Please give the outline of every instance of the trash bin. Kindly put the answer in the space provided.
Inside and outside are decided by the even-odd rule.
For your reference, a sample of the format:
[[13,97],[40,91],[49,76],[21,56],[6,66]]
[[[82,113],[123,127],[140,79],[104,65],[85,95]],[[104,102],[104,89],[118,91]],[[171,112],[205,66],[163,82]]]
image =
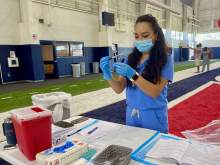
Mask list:
[[70,118],[71,105],[72,95],[64,92],[52,92],[50,93],[40,94],[32,95],[32,101],[33,105],[39,106],[47,109],[51,111],[52,111],[52,116],[53,122],[57,122],[65,119]]
[[217,77],[216,75],[215,80],[220,82],[220,75],[218,76]]
[[94,62],[92,63],[93,67],[93,73],[99,73],[99,62]]
[[70,64],[72,65],[73,77],[80,77],[80,64]]
[[85,62],[81,62],[80,65],[80,69],[81,75],[85,75]]

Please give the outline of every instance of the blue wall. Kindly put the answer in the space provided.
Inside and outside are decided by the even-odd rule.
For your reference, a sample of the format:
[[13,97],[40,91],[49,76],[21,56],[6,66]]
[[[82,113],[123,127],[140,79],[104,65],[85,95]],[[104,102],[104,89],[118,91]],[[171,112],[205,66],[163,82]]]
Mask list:
[[99,62],[101,58],[105,56],[109,56],[111,52],[111,48],[109,47],[85,47],[85,55],[86,71],[87,73],[91,73],[92,71],[92,67],[91,63],[94,62]]
[[80,57],[57,57],[58,75],[62,77],[63,76],[72,75],[72,69],[71,64],[76,63],[85,62],[85,72],[88,73],[92,73],[92,62],[99,62],[102,57],[110,55],[109,54],[110,47],[85,47],[84,50],[85,56]]
[[181,51],[182,57],[182,61],[188,61],[189,59],[189,48],[182,48],[182,53]]
[[27,45],[23,45],[21,46],[17,46],[16,55],[17,56],[18,56],[19,63],[20,67],[16,69],[22,68],[21,69],[23,73],[22,76],[18,76],[17,74],[16,78],[19,80],[34,80],[34,76],[33,65],[32,59],[30,51],[30,47]]
[[[101,57],[108,56],[111,52],[111,48],[109,47],[84,47],[84,56],[74,56],[64,57],[58,56],[56,55],[55,46],[57,41],[41,40],[40,43],[44,45],[54,45],[54,49],[55,59],[58,61],[56,62],[57,68],[57,77],[69,76],[72,75],[72,68],[71,64],[84,62],[85,64],[85,72],[88,73],[92,73],[92,62],[99,62],[101,58]],[[61,41],[63,42],[72,43],[69,41]]]
[[23,70],[23,75],[24,75],[22,80],[32,80],[34,81],[43,80],[45,79],[44,72],[42,54],[40,45],[20,45],[22,46],[17,46],[17,50],[16,52],[18,56],[20,56],[21,65],[20,65]]
[[85,61],[85,57],[57,57],[58,74],[60,76],[72,75],[72,71],[71,64],[76,63],[84,62]]
[[172,51],[173,51],[174,59],[175,62],[179,61],[180,55],[180,49],[178,48],[173,48]]
[[[43,69],[43,65],[42,61],[41,50],[40,45],[0,45],[0,61],[2,69],[3,80],[5,83],[9,82],[25,80],[34,80],[32,81],[40,80],[44,80],[44,73],[42,73]],[[9,68],[7,59],[8,59],[10,52],[11,51],[15,51],[16,55],[17,58],[18,56],[19,63],[19,67],[13,68]]]
[[[83,57],[57,57],[58,72],[59,76],[72,75],[72,71],[71,64],[76,63],[85,62],[86,68],[86,73],[92,73],[92,62],[99,62],[101,58],[105,56],[109,56],[112,52],[112,51],[111,47],[85,47],[84,50],[85,56]],[[132,48],[125,48],[119,47],[118,49],[120,54],[121,53],[127,55],[132,52]]]
[[[0,63],[2,67],[3,78],[4,82],[8,82],[24,80],[34,80],[32,81],[41,80],[45,80],[44,69],[44,65],[42,57],[42,51],[40,45],[0,45]],[[101,58],[105,56],[109,56],[112,52],[111,47],[85,47],[84,52],[85,56],[81,57],[56,57],[57,77],[67,76],[68,75],[72,75],[72,69],[71,64],[76,63],[85,62],[86,68],[86,73],[91,73],[92,71],[91,62],[99,62]],[[184,61],[188,60],[189,56],[189,52],[188,48],[173,48],[174,60],[176,62],[180,61]],[[8,65],[7,59],[9,56],[10,49],[11,50],[15,51],[16,55],[18,57],[20,68],[9,68]],[[132,48],[119,47],[118,52],[126,55],[131,54]],[[214,53],[214,58],[220,58],[220,48],[212,48]],[[53,44],[53,41],[47,41],[49,42],[44,44]]]
[[[182,52],[181,51],[181,49],[179,48],[173,48],[174,54],[174,60],[175,62],[184,61],[188,61],[189,59],[189,48],[182,48]],[[219,59],[220,57],[220,47],[209,47],[212,49],[213,53],[213,58],[215,58]],[[180,57],[181,54],[182,53],[182,57]]]
[[213,52],[213,58],[217,58],[220,59],[220,47],[211,47],[211,48]]
[[45,79],[43,59],[42,54],[42,50],[40,46],[41,45],[29,45],[28,48],[29,48],[32,59],[32,65],[34,76],[33,74],[32,80],[43,80]]
[[[10,68],[8,67],[8,63],[7,58],[9,57],[10,49],[11,51],[15,51],[17,50],[16,46],[4,45],[0,45],[0,60],[2,73],[3,79],[4,82],[11,81],[17,81],[21,79],[23,79],[23,77],[22,73],[23,69],[22,67],[20,68]],[[16,54],[19,59],[19,63],[22,64],[22,60],[21,62],[20,59],[19,54]]]
[[177,62],[184,61],[188,61],[189,59],[189,49],[187,48],[174,48],[172,49],[174,56],[174,61]]

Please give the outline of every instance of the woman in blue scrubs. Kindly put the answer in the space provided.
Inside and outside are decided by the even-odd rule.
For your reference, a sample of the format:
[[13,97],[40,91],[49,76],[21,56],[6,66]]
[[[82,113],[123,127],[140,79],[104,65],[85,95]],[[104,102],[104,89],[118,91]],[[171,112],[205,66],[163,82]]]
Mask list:
[[109,64],[110,58],[109,56],[103,57],[100,61],[100,67],[102,70],[104,79],[107,80],[112,89],[118,94],[122,92],[126,88],[126,102],[127,106],[126,113],[126,125],[134,126],[156,130],[164,133],[168,133],[168,122],[167,109],[168,111],[167,102],[168,104],[167,97],[168,83],[173,80],[173,60],[172,55],[168,54],[168,49],[166,45],[164,36],[162,30],[159,25],[155,17],[151,15],[144,15],[139,17],[136,21],[134,29],[135,31],[135,39],[134,46],[133,50],[124,63],[117,62],[113,64],[113,66],[117,74],[119,75],[117,79],[113,77],[110,68]]

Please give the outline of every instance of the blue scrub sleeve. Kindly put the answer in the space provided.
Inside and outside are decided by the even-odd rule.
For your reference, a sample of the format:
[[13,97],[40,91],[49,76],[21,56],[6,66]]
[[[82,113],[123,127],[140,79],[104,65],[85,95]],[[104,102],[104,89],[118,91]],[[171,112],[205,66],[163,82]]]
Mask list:
[[173,55],[168,55],[167,59],[167,63],[165,65],[162,70],[162,77],[170,82],[174,81],[173,80],[174,68]]

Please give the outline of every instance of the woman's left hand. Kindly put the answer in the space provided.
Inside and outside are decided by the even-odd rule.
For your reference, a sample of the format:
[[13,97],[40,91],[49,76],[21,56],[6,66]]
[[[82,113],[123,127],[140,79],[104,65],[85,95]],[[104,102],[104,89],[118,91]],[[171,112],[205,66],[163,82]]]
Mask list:
[[130,79],[135,75],[136,71],[130,66],[124,63],[118,62],[116,63],[113,64],[114,69],[115,67],[116,73],[120,75],[128,78],[129,79]]

